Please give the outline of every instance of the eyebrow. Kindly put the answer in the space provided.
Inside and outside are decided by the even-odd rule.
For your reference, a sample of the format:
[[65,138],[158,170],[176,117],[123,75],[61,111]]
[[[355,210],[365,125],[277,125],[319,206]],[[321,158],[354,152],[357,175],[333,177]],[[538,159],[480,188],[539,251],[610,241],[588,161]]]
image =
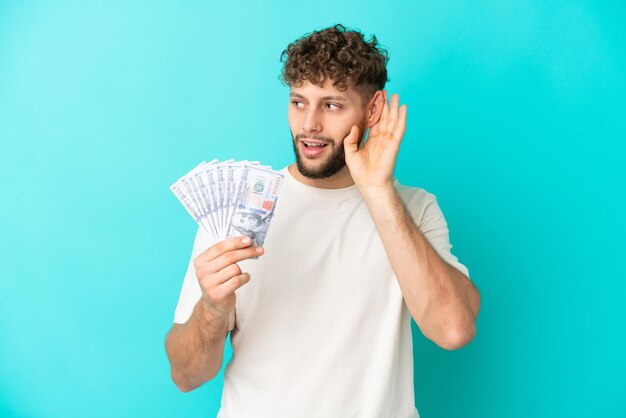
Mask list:
[[[331,100],[348,102],[349,100],[346,98],[342,96],[325,96],[320,99],[325,100]],[[307,98],[302,95],[297,93],[290,93],[290,96],[305,99]]]

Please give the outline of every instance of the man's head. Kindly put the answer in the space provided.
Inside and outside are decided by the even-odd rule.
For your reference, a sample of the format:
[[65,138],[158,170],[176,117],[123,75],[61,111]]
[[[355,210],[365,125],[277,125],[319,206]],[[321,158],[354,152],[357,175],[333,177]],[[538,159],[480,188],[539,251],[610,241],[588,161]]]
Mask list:
[[305,176],[311,178],[326,178],[335,174],[345,167],[343,140],[355,124],[359,127],[359,145],[367,129],[378,121],[382,109],[383,99],[382,92],[387,80],[386,64],[388,60],[387,51],[378,47],[376,37],[366,42],[360,32],[348,31],[341,24],[326,29],[308,34],[292,43],[281,53],[281,61],[285,63],[281,76],[284,83],[290,87],[290,102],[288,116],[298,170]]

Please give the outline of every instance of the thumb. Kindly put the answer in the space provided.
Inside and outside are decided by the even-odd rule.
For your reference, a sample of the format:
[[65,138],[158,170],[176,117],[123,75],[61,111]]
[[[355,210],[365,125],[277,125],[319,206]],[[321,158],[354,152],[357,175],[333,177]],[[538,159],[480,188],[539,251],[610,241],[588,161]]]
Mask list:
[[359,129],[357,125],[353,125],[348,135],[344,139],[343,144],[344,142],[344,149],[346,155],[352,155],[358,151],[358,143]]

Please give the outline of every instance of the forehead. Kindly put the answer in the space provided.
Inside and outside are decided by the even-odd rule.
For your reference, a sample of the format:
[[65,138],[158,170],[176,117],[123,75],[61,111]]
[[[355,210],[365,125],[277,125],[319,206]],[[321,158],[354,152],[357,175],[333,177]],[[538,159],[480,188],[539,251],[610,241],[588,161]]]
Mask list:
[[306,99],[311,101],[316,100],[333,100],[335,101],[351,103],[356,105],[360,103],[360,97],[355,89],[350,86],[344,91],[337,89],[333,84],[333,80],[326,78],[321,88],[307,80],[303,81],[300,87],[292,86],[290,90],[290,96]]

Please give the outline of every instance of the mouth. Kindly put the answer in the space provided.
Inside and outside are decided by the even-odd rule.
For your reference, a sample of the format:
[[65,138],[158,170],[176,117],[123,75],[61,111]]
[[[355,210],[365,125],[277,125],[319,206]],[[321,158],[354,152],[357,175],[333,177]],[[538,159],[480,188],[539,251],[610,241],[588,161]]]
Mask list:
[[328,148],[329,144],[325,142],[317,140],[305,139],[299,141],[299,143],[304,155],[309,158],[314,158],[324,153],[327,148]]

